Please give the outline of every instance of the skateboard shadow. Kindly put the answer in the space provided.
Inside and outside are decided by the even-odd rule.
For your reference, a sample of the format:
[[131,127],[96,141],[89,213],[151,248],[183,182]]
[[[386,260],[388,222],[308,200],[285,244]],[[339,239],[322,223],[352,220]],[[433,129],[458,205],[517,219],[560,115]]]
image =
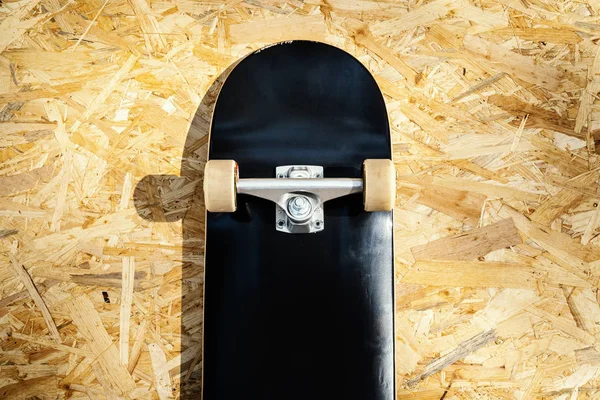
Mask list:
[[237,61],[222,72],[209,88],[203,98],[190,125],[182,155],[181,175],[147,175],[136,186],[133,197],[136,210],[141,217],[155,223],[172,222],[182,220],[181,301],[180,364],[172,369],[170,373],[174,385],[178,382],[181,399],[200,399],[202,387],[202,346],[204,255],[205,229],[205,211],[202,185],[203,171],[207,156],[208,136],[216,99],[225,80],[231,71],[237,65]]

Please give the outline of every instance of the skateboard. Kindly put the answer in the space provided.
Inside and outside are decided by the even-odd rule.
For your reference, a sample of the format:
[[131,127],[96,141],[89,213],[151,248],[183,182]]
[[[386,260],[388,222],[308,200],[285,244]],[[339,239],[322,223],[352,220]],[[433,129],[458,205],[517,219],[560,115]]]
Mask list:
[[219,92],[212,120],[203,186],[206,209],[206,234],[203,339],[203,400],[248,399],[350,399],[373,400],[394,398],[393,206],[395,197],[395,173],[391,158],[391,146],[387,112],[381,91],[367,69],[348,53],[329,45],[304,40],[276,44],[250,54],[234,67]]

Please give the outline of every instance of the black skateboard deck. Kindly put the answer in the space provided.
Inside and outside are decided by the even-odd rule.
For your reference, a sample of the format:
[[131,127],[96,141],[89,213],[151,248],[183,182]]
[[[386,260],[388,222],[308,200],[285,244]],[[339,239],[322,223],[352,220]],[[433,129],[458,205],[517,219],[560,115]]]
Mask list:
[[[242,194],[237,196],[237,210],[232,213],[206,213],[206,235],[203,364],[203,400],[304,399],[352,399],[371,400],[394,399],[393,212],[364,212],[361,192],[326,202],[324,209],[324,229],[318,233],[300,234],[281,233],[275,229],[275,204],[267,200]],[[316,42],[294,41],[274,45],[251,54],[234,67],[220,91],[212,121],[209,146],[209,159],[233,159],[238,163],[240,178],[275,178],[275,167],[287,165],[323,165],[325,177],[360,178],[364,159],[391,159],[391,148],[388,118],[383,97],[374,79],[361,63],[340,49]]]

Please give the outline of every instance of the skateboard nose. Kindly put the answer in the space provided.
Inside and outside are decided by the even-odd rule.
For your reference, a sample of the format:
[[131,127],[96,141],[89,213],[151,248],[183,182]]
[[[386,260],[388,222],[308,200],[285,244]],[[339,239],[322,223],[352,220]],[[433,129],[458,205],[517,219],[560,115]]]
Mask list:
[[290,199],[288,203],[288,209],[291,216],[295,219],[300,220],[306,218],[310,215],[312,208],[310,201],[304,196],[298,195]]

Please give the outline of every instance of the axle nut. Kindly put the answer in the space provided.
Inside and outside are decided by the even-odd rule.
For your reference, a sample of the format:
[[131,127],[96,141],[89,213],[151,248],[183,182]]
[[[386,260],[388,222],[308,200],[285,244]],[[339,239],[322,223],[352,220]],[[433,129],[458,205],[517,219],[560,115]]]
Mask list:
[[310,200],[306,196],[298,195],[289,199],[287,206],[289,214],[292,219],[296,221],[304,221],[308,219],[312,213],[312,206]]

